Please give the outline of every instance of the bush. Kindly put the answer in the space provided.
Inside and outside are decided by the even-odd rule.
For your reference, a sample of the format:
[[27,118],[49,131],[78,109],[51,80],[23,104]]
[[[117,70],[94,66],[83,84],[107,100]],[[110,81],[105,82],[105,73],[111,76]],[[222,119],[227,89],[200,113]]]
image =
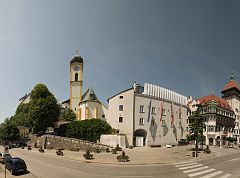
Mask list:
[[124,151],[122,151],[122,154],[118,156],[117,157],[117,161],[122,162],[128,162],[129,160],[129,156],[126,155]]
[[109,148],[106,148],[106,152],[109,153],[110,152]]
[[88,149],[85,154],[84,153],[83,157],[88,160],[93,159],[93,154],[90,154],[90,151]]
[[27,150],[31,150],[32,149],[30,145],[29,147],[28,145]]
[[63,153],[62,149],[58,149],[56,152],[57,155],[59,156],[63,156]]
[[112,154],[117,154],[117,150],[115,149],[113,149],[111,150]]
[[38,151],[41,153],[44,153],[44,150],[41,146]]
[[102,134],[110,134],[112,133],[112,129],[110,125],[105,121],[103,121],[100,119],[86,119],[88,120],[76,121],[71,121],[68,125],[66,129],[66,136],[70,138],[76,138],[93,142],[97,142]]
[[116,147],[115,146],[116,151],[122,151],[122,148],[118,146],[120,145],[118,143]]
[[97,153],[101,153],[101,151],[98,147],[95,151]]
[[208,144],[207,146],[204,150],[204,153],[209,154],[211,153],[211,149],[210,151]]

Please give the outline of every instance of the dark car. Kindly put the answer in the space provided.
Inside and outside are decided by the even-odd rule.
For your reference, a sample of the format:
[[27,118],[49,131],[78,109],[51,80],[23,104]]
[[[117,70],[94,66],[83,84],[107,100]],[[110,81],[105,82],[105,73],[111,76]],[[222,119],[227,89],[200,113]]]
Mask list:
[[15,157],[16,158],[9,158],[5,160],[5,165],[6,167],[11,173],[13,175],[20,172],[25,172],[27,171],[27,167],[25,161],[23,159]]

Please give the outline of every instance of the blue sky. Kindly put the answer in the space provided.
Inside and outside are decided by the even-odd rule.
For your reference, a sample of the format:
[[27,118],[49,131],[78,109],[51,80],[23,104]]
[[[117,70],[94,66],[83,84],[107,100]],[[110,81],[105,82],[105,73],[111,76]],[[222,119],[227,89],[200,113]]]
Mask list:
[[69,98],[69,63],[77,48],[84,61],[84,73],[83,80],[84,90],[92,85],[99,99],[106,103],[107,98],[131,86],[134,80],[141,84],[148,82],[168,88],[188,96],[198,97],[209,94],[213,91],[220,96],[220,92],[234,70],[236,79],[240,81],[240,34],[240,1],[235,0],[229,1],[214,0],[210,1],[164,0],[71,0],[40,0],[10,0],[6,1],[0,0],[0,79],[1,83],[0,94],[1,101],[0,122],[14,114],[20,98],[28,92],[38,83],[44,83],[60,102]]

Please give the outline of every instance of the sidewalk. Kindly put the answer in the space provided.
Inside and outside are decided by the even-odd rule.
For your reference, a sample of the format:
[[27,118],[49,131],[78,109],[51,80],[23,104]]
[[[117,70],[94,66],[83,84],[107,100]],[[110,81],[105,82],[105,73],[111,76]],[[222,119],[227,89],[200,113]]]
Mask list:
[[[57,157],[59,158],[76,160],[91,163],[107,164],[134,165],[140,165],[163,164],[168,164],[185,160],[193,159],[198,160],[205,159],[216,156],[218,151],[220,148],[213,148],[211,154],[206,154],[202,152],[200,152],[197,158],[193,157],[192,156],[192,152],[191,148],[193,148],[192,144],[187,146],[178,146],[171,148],[162,147],[158,148],[140,147],[136,147],[132,149],[123,149],[128,156],[130,161],[122,163],[117,161],[116,157],[121,154],[121,152],[117,152],[117,154],[107,153],[93,153],[94,155],[94,159],[92,160],[85,160],[82,155],[86,153],[81,151],[78,152],[63,150],[64,156],[57,156],[56,154],[56,150],[45,150],[45,153],[39,153],[38,149],[33,148],[32,150],[17,148],[25,152],[33,152],[37,154],[42,154]],[[234,150],[236,151],[240,151],[240,150]]]

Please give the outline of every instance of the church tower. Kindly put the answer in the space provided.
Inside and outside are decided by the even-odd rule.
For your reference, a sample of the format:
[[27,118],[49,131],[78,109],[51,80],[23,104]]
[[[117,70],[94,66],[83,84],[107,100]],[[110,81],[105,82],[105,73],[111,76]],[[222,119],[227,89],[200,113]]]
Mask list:
[[229,81],[228,82],[224,87],[224,88],[221,93],[222,93],[222,98],[226,100],[229,104],[235,113],[236,117],[235,122],[235,127],[233,133],[233,135],[236,139],[237,137],[237,143],[240,143],[240,108],[240,88],[235,79],[233,74],[232,72],[232,76],[231,76]]
[[82,57],[78,55],[78,50],[75,56],[74,56],[70,62],[70,109],[74,111],[78,119],[78,121],[81,113],[79,113],[79,103],[80,103],[82,99],[82,95],[83,73],[83,61]]

